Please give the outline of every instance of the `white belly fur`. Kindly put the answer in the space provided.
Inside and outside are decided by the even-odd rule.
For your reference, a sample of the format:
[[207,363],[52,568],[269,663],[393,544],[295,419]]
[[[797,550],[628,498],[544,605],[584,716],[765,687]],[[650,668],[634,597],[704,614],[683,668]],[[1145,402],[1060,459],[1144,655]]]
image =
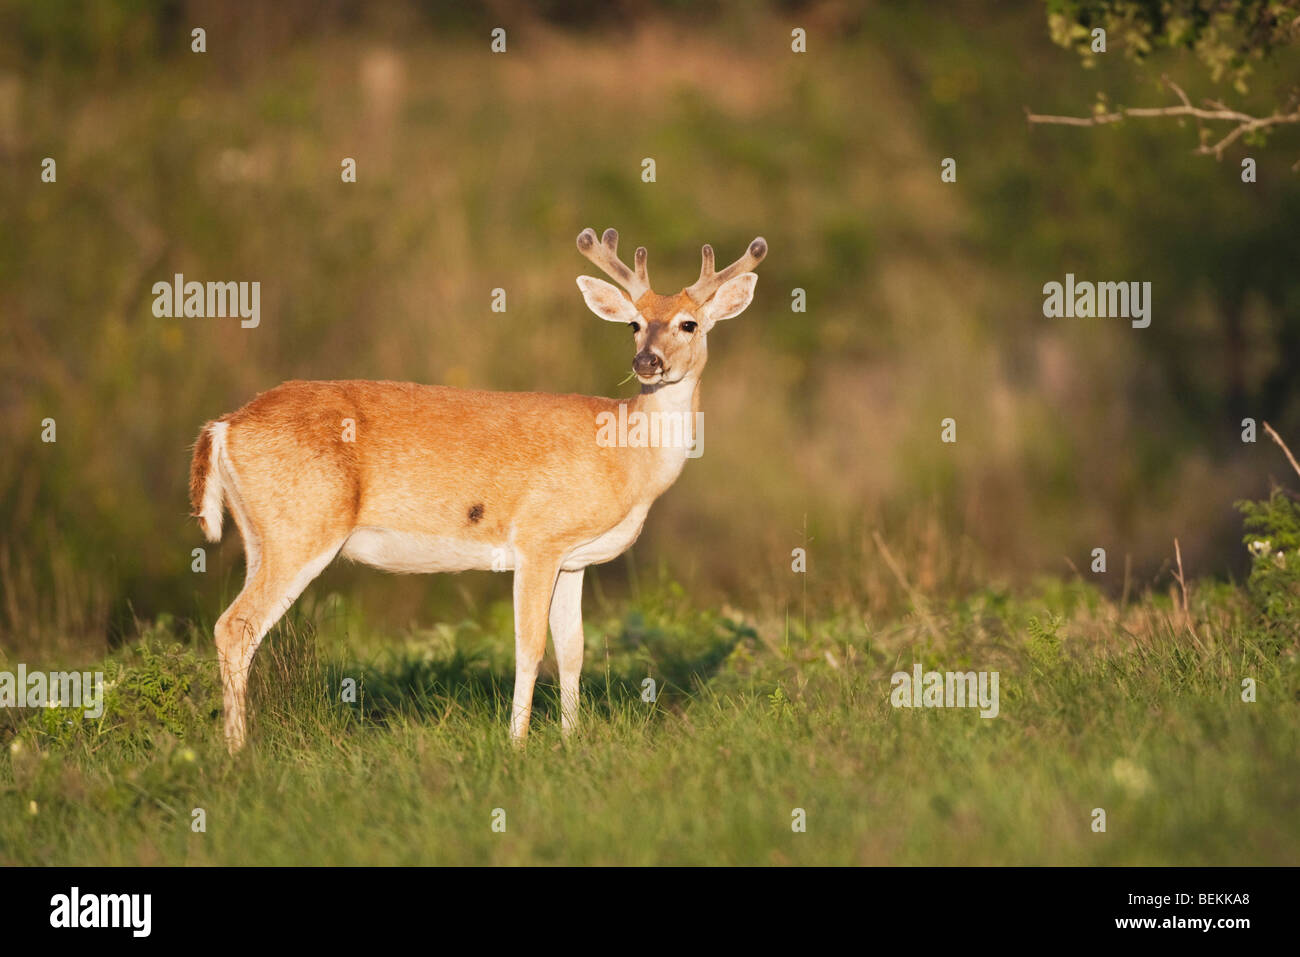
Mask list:
[[[395,573],[431,573],[473,570],[508,571],[516,566],[514,549],[506,543],[496,545],[451,537],[401,531],[379,527],[361,527],[352,533],[341,549],[342,556],[354,561]],[[630,547],[639,535],[648,512],[648,506],[635,506],[618,524],[598,537],[571,550],[561,563],[564,570],[576,570],[613,559]]]
[[407,532],[378,527],[363,527],[355,530],[344,544],[341,552],[344,557],[391,572],[406,573],[450,572],[480,569],[504,571],[513,567],[513,553],[511,549],[449,537]]

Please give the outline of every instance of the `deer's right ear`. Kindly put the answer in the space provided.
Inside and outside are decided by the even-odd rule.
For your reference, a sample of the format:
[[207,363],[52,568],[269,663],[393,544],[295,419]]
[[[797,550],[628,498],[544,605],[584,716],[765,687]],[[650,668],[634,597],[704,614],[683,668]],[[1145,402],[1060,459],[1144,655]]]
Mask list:
[[595,315],[608,321],[624,323],[635,321],[639,314],[632,302],[615,286],[602,280],[586,276],[578,276],[577,283],[587,305]]

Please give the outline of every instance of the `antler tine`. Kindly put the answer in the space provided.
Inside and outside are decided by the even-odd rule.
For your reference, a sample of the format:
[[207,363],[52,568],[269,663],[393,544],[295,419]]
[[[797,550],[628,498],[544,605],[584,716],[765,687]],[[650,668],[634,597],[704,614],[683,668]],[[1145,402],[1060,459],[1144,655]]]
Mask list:
[[704,244],[702,248],[702,263],[699,278],[697,281],[697,285],[712,276],[715,271],[715,257],[713,248],[708,244]]
[[631,270],[617,257],[618,233],[614,228],[607,229],[597,244],[595,230],[587,227],[577,236],[577,244],[579,251],[600,269],[624,287],[634,302],[650,289],[646,267],[647,253],[645,247],[639,247],[635,254],[636,271]]
[[750,271],[758,265],[767,254],[767,242],[761,237],[757,237],[749,245],[745,253],[737,260],[719,272],[714,270],[714,252],[711,246],[707,244],[702,247],[702,263],[699,279],[684,291],[696,302],[700,303],[707,302],[722,284],[742,273]]
[[650,286],[647,266],[648,254],[646,247],[642,246],[635,249],[634,262],[636,275],[639,281],[644,284],[648,290]]

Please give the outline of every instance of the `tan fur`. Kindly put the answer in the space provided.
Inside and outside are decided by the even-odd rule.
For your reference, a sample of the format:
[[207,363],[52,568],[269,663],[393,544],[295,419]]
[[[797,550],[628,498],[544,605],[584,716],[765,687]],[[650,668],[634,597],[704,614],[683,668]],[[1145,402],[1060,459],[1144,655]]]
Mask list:
[[211,451],[211,438],[207,423],[201,430],[195,444],[191,466],[189,492],[192,509],[191,516],[200,519]]
[[[456,570],[494,567],[499,557],[515,574],[516,682],[511,734],[519,741],[527,734],[533,686],[544,648],[549,615],[560,664],[564,729],[574,727],[582,653],[581,594],[583,565],[611,558],[634,542],[650,504],[675,481],[685,461],[685,449],[605,446],[597,441],[601,413],[693,413],[699,410],[699,379],[707,354],[703,333],[683,333],[679,317],[707,310],[685,294],[663,297],[647,291],[637,302],[642,327],[635,336],[638,350],[652,349],[663,358],[667,375],[644,383],[641,395],[627,400],[543,393],[501,393],[382,381],[289,381],[203,428],[195,445],[189,494],[195,515],[218,515],[210,536],[219,537],[220,502],[228,505],[245,544],[248,572],[245,588],[216,623],[216,644],[223,677],[227,743],[235,751],[245,738],[244,698],[249,668],[260,640],[314,576],[340,553],[391,570]],[[344,441],[348,421],[354,424],[354,441]]]

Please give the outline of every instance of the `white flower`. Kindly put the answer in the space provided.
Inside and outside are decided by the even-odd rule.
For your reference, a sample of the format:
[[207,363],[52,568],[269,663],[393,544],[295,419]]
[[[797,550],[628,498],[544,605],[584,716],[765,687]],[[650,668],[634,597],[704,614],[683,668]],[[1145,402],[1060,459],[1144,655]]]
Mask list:
[[1256,540],[1249,545],[1248,548],[1252,555],[1259,556],[1267,556],[1271,550],[1271,545],[1268,541]]
[[1145,769],[1128,759],[1120,758],[1113,763],[1112,774],[1118,783],[1127,791],[1135,797],[1139,797],[1151,789],[1152,785],[1152,780],[1150,775]]

